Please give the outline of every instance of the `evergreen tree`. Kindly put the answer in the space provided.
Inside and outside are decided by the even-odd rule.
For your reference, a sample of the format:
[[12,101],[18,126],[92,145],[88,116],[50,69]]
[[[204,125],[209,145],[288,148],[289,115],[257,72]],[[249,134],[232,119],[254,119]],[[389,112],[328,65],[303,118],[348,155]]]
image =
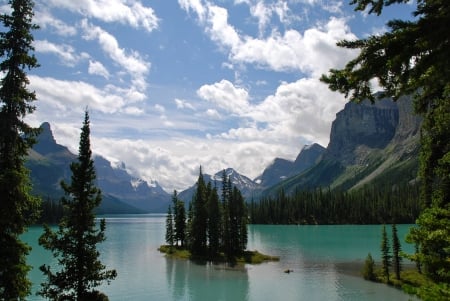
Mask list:
[[228,255],[232,253],[232,248],[233,248],[230,231],[230,209],[229,202],[231,195],[231,188],[229,184],[228,178],[225,170],[223,170],[222,177],[222,248],[224,253]]
[[368,253],[368,254],[365,261],[362,274],[363,274],[364,279],[373,281],[376,280],[375,269],[375,263],[370,253]]
[[191,252],[194,255],[204,255],[207,248],[207,218],[208,220],[207,211],[207,202],[206,185],[204,181],[202,172],[200,167],[199,177],[197,183],[197,189],[192,201],[193,205],[192,231],[191,236],[192,241]]
[[401,246],[400,241],[398,237],[397,228],[395,224],[392,224],[392,262],[394,270],[396,277],[397,280],[400,280],[401,264],[402,258],[400,254],[401,254]]
[[389,268],[391,265],[391,261],[390,248],[388,239],[385,225],[383,225],[382,232],[381,248],[382,266],[382,270],[383,276],[385,276],[387,280],[388,284],[390,280],[389,277]]
[[28,91],[27,86],[29,82],[25,70],[38,67],[36,58],[30,53],[35,50],[32,45],[33,39],[31,31],[38,28],[32,21],[34,3],[30,0],[10,0],[11,13],[1,14],[0,19],[2,26],[0,36],[0,54],[1,58],[0,69],[1,78],[0,87],[0,210],[0,300],[24,300],[26,296],[30,294],[31,283],[26,276],[31,267],[26,264],[26,256],[31,248],[20,240],[20,236],[35,219],[37,215],[39,206],[39,199],[30,195],[31,185],[28,171],[23,164],[28,151],[34,143],[38,130],[29,126],[24,121],[25,117],[33,112],[35,108],[31,103],[36,100],[35,93]]
[[[381,35],[374,35],[362,40],[339,42],[339,46],[361,50],[357,58],[352,60],[341,70],[330,70],[330,74],[322,76],[321,80],[328,84],[331,90],[343,92],[347,97],[351,93],[351,100],[359,102],[366,98],[375,100],[370,80],[376,79],[385,90],[379,97],[389,95],[397,99],[402,95],[415,94],[415,109],[423,118],[421,133],[420,176],[422,185],[421,198],[425,208],[417,221],[418,227],[412,229],[408,237],[408,242],[419,244],[419,253],[410,257],[415,260],[420,260],[428,276],[438,282],[450,283],[450,129],[450,61],[449,57],[450,41],[450,7],[447,0],[416,0],[413,21],[392,20],[387,24],[390,30]],[[406,0],[352,0],[351,4],[357,4],[356,9],[380,15],[385,7],[396,3],[406,3]]]
[[213,188],[208,198],[208,237],[210,254],[213,256],[217,254],[220,249],[221,227],[221,213],[219,200],[217,190],[216,188]]
[[177,246],[179,241],[182,247],[185,245],[186,241],[186,212],[184,202],[179,199],[178,200],[177,192],[175,189],[174,193],[172,201],[173,201],[174,211],[174,239]]
[[169,204],[166,220],[166,230],[165,239],[167,244],[171,247],[173,247],[175,238],[174,231],[174,225],[172,211],[171,207]]
[[68,299],[73,300],[97,300],[102,294],[93,289],[98,286],[104,281],[111,282],[117,275],[115,270],[107,270],[99,259],[100,254],[95,245],[104,241],[106,224],[104,219],[100,220],[98,227],[97,227],[93,210],[101,204],[101,192],[95,185],[96,175],[90,147],[90,139],[89,116],[86,110],[80,137],[78,160],[72,163],[70,167],[72,174],[70,184],[60,182],[65,194],[61,201],[65,208],[64,216],[59,224],[59,228],[56,233],[46,225],[44,231],[38,242],[46,249],[50,250],[57,259],[60,270],[56,272],[52,271],[50,266],[44,265],[39,268],[47,278],[47,282],[43,283],[39,294],[52,300]]

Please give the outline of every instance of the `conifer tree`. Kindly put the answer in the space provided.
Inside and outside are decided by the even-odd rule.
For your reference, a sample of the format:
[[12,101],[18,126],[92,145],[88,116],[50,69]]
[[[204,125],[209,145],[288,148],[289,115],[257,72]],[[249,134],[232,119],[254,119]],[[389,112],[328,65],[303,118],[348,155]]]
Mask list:
[[390,280],[389,277],[389,268],[391,265],[391,261],[390,248],[388,239],[385,225],[383,225],[382,232],[381,248],[382,266],[382,270],[383,276],[385,276],[387,280],[388,284]]
[[394,270],[396,277],[397,280],[400,280],[401,265],[402,257],[400,256],[401,252],[401,246],[400,241],[398,237],[397,228],[395,224],[392,224],[392,262]]
[[36,109],[31,103],[36,100],[35,93],[28,90],[29,81],[25,71],[39,66],[35,57],[32,53],[34,49],[32,44],[33,38],[31,31],[39,28],[32,23],[34,2],[30,0],[10,0],[11,13],[5,13],[0,16],[1,27],[0,38],[0,72],[1,76],[0,87],[0,245],[0,300],[23,300],[30,293],[31,283],[27,278],[27,273],[30,269],[26,262],[26,256],[29,252],[29,246],[20,240],[20,236],[37,216],[39,205],[39,199],[31,195],[31,184],[28,171],[23,164],[28,151],[34,143],[38,130],[29,126],[24,121],[25,117]]
[[103,218],[97,226],[93,209],[100,205],[101,199],[101,192],[95,185],[96,175],[90,147],[90,137],[89,116],[86,109],[83,126],[81,131],[78,158],[70,167],[72,174],[70,184],[60,182],[65,194],[61,201],[65,208],[65,213],[56,232],[47,226],[44,227],[44,232],[38,242],[46,249],[50,250],[57,259],[60,270],[55,272],[47,265],[40,266],[41,270],[47,278],[47,282],[43,283],[39,294],[52,300],[63,300],[67,299],[79,301],[86,300],[96,300],[101,296],[106,297],[94,289],[105,281],[109,282],[115,278],[117,274],[115,270],[107,270],[99,259],[100,254],[96,246],[106,239],[105,234],[106,223]]
[[[340,70],[332,69],[328,75],[322,76],[321,80],[329,85],[330,89],[343,93],[353,101],[359,102],[365,99],[377,100],[370,81],[375,80],[385,89],[378,97],[391,96],[396,100],[403,95],[415,95],[415,111],[423,117],[421,132],[421,148],[419,173],[422,185],[421,198],[424,209],[416,222],[417,226],[411,229],[406,241],[420,245],[418,253],[410,257],[414,260],[420,260],[427,275],[437,282],[450,283],[450,109],[450,62],[449,58],[450,40],[450,7],[447,0],[417,0],[414,4],[413,20],[392,20],[387,23],[389,30],[381,35],[374,35],[359,40],[338,42],[339,46],[351,49],[360,49],[359,55]],[[380,15],[386,6],[408,2],[405,0],[352,0],[350,4],[356,4],[355,10],[366,11]]]
[[173,247],[174,243],[174,237],[175,239],[174,230],[174,225],[172,211],[171,207],[169,204],[166,220],[166,228],[165,239],[167,244],[171,247]]
[[228,255],[232,253],[232,243],[230,231],[230,206],[229,202],[231,194],[228,178],[225,170],[223,170],[222,177],[222,248],[225,254]]
[[217,190],[216,188],[213,188],[208,198],[208,237],[210,254],[213,256],[217,254],[220,249],[221,227],[221,213],[219,200]]
[[178,199],[177,192],[175,189],[172,201],[173,202],[174,210],[174,239],[177,246],[179,241],[182,247],[185,245],[186,241],[186,212],[184,203],[182,200]]
[[192,201],[193,205],[192,231],[191,236],[192,241],[191,250],[192,255],[204,255],[207,248],[207,202],[206,185],[204,181],[202,171],[200,167],[199,177],[197,183],[197,189]]

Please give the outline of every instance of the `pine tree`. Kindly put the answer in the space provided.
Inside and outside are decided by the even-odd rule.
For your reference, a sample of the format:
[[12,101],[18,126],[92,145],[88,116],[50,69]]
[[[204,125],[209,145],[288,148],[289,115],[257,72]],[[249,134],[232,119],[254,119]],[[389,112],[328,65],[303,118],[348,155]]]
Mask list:
[[175,236],[174,233],[174,225],[172,211],[171,207],[169,204],[166,220],[166,230],[165,239],[167,244],[171,247],[173,247],[174,243]]
[[[420,260],[426,274],[436,282],[450,283],[450,129],[450,61],[449,57],[450,41],[450,7],[447,0],[419,0],[414,3],[416,7],[413,13],[414,19],[405,21],[397,19],[392,20],[387,23],[389,30],[381,35],[375,35],[359,40],[339,42],[339,46],[351,49],[360,49],[359,55],[340,70],[330,70],[330,74],[322,76],[321,80],[329,85],[330,89],[343,93],[353,101],[359,102],[367,98],[373,101],[377,98],[373,92],[371,81],[376,80],[386,90],[378,97],[391,96],[396,100],[403,95],[415,95],[415,111],[423,117],[421,132],[421,149],[419,174],[422,186],[420,195],[424,208],[416,223],[418,227],[412,228],[407,238],[408,242],[419,245],[419,253],[410,257],[414,260]],[[385,7],[397,3],[406,3],[406,0],[352,0],[351,4],[356,4],[356,10],[366,11],[380,15]]]
[[104,281],[111,282],[117,275],[115,270],[107,270],[99,259],[100,253],[95,246],[106,239],[105,234],[106,223],[104,219],[100,220],[98,227],[97,227],[93,210],[101,203],[101,192],[95,185],[96,175],[90,147],[90,137],[89,116],[86,109],[84,121],[80,137],[78,160],[72,163],[70,167],[72,173],[70,185],[64,182],[60,183],[66,195],[60,200],[65,208],[65,213],[59,225],[57,233],[46,226],[39,242],[44,248],[50,250],[58,260],[59,271],[53,272],[50,266],[44,265],[39,268],[47,278],[47,282],[43,283],[39,294],[52,300],[70,299],[79,301],[84,300],[95,300],[101,296],[106,297],[94,289]]
[[27,86],[29,82],[25,70],[38,67],[37,59],[30,53],[35,50],[32,45],[33,39],[31,31],[39,28],[32,23],[34,1],[22,0],[18,1],[10,0],[11,13],[1,15],[0,20],[2,24],[0,35],[0,55],[2,60],[0,64],[0,73],[2,77],[0,84],[0,205],[0,300],[24,300],[26,296],[30,294],[31,283],[27,278],[27,274],[31,267],[26,264],[26,256],[31,248],[20,240],[20,236],[35,219],[39,210],[39,199],[31,195],[31,184],[28,171],[23,164],[28,151],[34,143],[38,130],[31,127],[24,122],[25,117],[33,112],[35,108],[31,103],[36,100],[35,93],[28,91]]
[[390,280],[389,277],[389,268],[391,265],[391,261],[390,248],[388,239],[385,225],[383,225],[382,232],[381,250],[382,264],[382,270],[383,276],[385,276],[387,280],[388,284]]
[[192,255],[204,255],[207,248],[207,202],[206,185],[204,181],[202,172],[200,167],[199,177],[197,183],[197,189],[192,201],[193,205],[192,231],[191,236],[192,241],[191,250]]
[[180,242],[182,248],[185,244],[186,242],[186,212],[184,202],[178,199],[177,192],[175,189],[172,201],[174,208],[174,239],[177,246],[179,241]]
[[400,280],[401,265],[402,257],[400,256],[401,252],[401,245],[398,237],[397,228],[395,224],[392,224],[392,262],[394,270],[396,277],[397,280]]
[[219,200],[217,190],[216,188],[213,188],[208,198],[208,231],[209,251],[212,256],[216,255],[220,249],[221,227],[221,213]]
[[222,177],[222,248],[224,252],[227,256],[231,255],[233,251],[233,247],[231,238],[230,229],[231,220],[230,219],[230,207],[231,189],[229,181],[225,170],[223,170]]

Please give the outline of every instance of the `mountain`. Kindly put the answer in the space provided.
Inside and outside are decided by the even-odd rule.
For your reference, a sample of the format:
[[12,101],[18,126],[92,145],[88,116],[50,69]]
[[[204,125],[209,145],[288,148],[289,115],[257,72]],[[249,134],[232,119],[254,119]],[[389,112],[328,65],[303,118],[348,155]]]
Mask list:
[[325,148],[318,144],[314,143],[315,144],[304,146],[301,151],[293,162],[285,159],[277,158],[263,171],[262,175],[256,178],[255,181],[257,183],[263,188],[267,188],[277,184],[282,181],[288,178],[298,174],[315,165],[325,151]]
[[[102,203],[98,211],[100,213],[133,213],[156,212],[166,212],[169,203],[171,198],[161,187],[157,182],[148,183],[144,180],[133,177],[127,172],[124,163],[119,167],[113,167],[109,161],[100,156],[95,156],[94,160],[97,176],[97,185],[102,190],[103,198]],[[71,176],[70,164],[78,158],[73,154],[64,146],[57,144],[52,133],[51,128],[49,123],[43,123],[41,126],[42,131],[38,138],[38,141],[30,151],[26,164],[30,171],[34,193],[40,195],[44,198],[59,199],[63,194],[60,184],[61,180],[69,181]]]
[[[250,200],[253,198],[254,194],[258,193],[261,189],[259,184],[245,176],[240,174],[232,168],[227,168],[225,171],[226,176],[230,179],[231,183],[239,189],[246,200]],[[205,183],[211,183],[212,187],[217,187],[218,193],[220,197],[222,189],[222,181],[223,171],[219,171],[212,176],[207,174],[203,174],[203,176]],[[182,200],[187,204],[190,203],[195,192],[198,184],[194,184],[194,185],[183,191],[178,194],[178,198]]]
[[416,180],[418,165],[419,138],[421,118],[413,114],[413,102],[411,97],[405,96],[394,102],[388,98],[378,101],[373,104],[368,101],[364,101],[360,104],[348,103],[342,111],[338,112],[332,124],[329,144],[317,163],[312,167],[297,175],[289,178],[264,191],[263,194],[273,194],[282,188],[288,193],[298,189],[310,189],[318,187],[328,187],[342,190],[355,189],[365,184],[378,185],[393,185],[410,182]]

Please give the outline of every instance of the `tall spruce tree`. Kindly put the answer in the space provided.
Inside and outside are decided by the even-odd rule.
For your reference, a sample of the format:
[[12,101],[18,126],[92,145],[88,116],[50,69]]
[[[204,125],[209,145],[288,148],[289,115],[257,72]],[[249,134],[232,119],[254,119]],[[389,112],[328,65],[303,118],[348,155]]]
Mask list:
[[214,187],[209,195],[208,200],[208,233],[209,251],[212,256],[216,255],[220,251],[221,231],[221,211],[217,189]]
[[398,233],[397,229],[396,224],[392,224],[392,263],[396,277],[397,280],[400,280],[401,264],[402,259],[401,254],[401,250],[402,252],[400,241],[398,237]]
[[101,192],[95,185],[96,175],[90,147],[90,137],[89,116],[86,110],[80,137],[78,160],[72,163],[70,167],[72,173],[70,185],[64,182],[60,183],[66,195],[60,200],[65,208],[65,213],[59,225],[57,233],[47,226],[44,227],[44,232],[38,242],[46,249],[50,250],[57,259],[60,270],[53,272],[50,266],[44,265],[39,267],[48,280],[43,284],[39,294],[52,300],[63,300],[67,299],[80,301],[85,300],[97,300],[101,296],[106,297],[94,289],[105,281],[109,282],[115,278],[117,274],[115,270],[107,270],[99,258],[100,254],[97,248],[97,244],[105,241],[105,220],[101,219],[98,226],[95,220],[94,209],[100,205],[101,199]]
[[382,229],[381,250],[382,266],[382,270],[383,276],[387,277],[386,278],[388,283],[390,282],[389,276],[389,272],[390,272],[389,268],[391,265],[391,259],[390,248],[385,225],[384,224]]
[[186,212],[184,203],[182,200],[178,199],[177,191],[175,189],[173,196],[172,201],[174,209],[174,239],[177,246],[179,241],[182,248],[185,245],[186,241]]
[[35,93],[26,89],[29,82],[26,71],[39,66],[33,53],[33,36],[31,31],[39,28],[32,23],[34,2],[30,0],[9,0],[11,11],[0,16],[2,26],[0,34],[0,72],[2,77],[0,84],[0,212],[0,300],[24,300],[26,296],[30,294],[31,284],[26,275],[30,269],[26,262],[26,256],[30,250],[29,246],[20,240],[20,236],[35,219],[39,209],[39,199],[31,195],[31,185],[29,177],[29,172],[23,164],[28,151],[34,143],[38,130],[25,123],[24,118],[36,109],[31,103],[36,100]]
[[[429,277],[438,282],[450,283],[450,105],[450,38],[450,6],[447,0],[416,0],[413,20],[392,20],[387,23],[389,30],[381,35],[373,35],[367,38],[353,41],[342,41],[337,45],[347,48],[360,50],[360,54],[341,70],[331,69],[329,75],[322,76],[321,80],[328,84],[331,89],[343,93],[353,101],[359,102],[367,98],[374,102],[375,98],[370,81],[376,79],[386,91],[378,96],[393,96],[395,101],[402,95],[415,94],[415,109],[423,118],[421,133],[420,176],[422,185],[421,198],[425,208],[416,222],[417,227],[412,228],[407,240],[419,246],[418,253],[410,258],[421,263]],[[366,11],[380,15],[386,6],[409,2],[405,0],[352,0],[350,4],[356,4],[355,10]]]
[[174,229],[174,221],[172,211],[172,207],[173,206],[169,205],[166,219],[166,228],[165,239],[167,244],[171,247],[173,247],[175,238]]
[[197,188],[196,192],[193,197],[193,213],[191,233],[191,238],[192,242],[191,249],[191,253],[194,255],[205,255],[207,248],[207,221],[208,217],[207,206],[207,191],[202,172],[201,167],[197,184]]

